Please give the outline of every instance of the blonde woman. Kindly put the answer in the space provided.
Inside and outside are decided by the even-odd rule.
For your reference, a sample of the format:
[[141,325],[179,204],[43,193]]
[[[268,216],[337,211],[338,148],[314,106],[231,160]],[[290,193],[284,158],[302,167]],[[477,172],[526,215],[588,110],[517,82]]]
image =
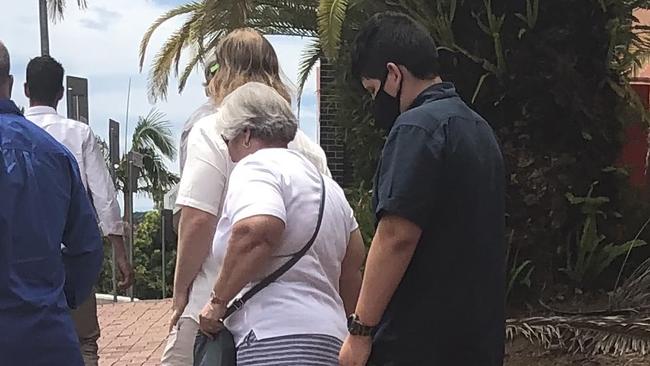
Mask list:
[[[178,247],[175,274],[172,314],[167,345],[161,360],[163,366],[191,365],[193,361],[193,346],[198,327],[198,315],[208,299],[219,268],[205,267],[204,263],[210,252],[212,241],[221,212],[229,175],[233,164],[221,135],[223,128],[217,117],[218,112],[203,118],[196,123],[189,133],[187,144],[187,156],[181,179],[176,203],[181,210]],[[209,85],[209,93],[218,107],[225,97],[239,87],[249,82],[257,82],[271,87],[290,103],[291,97],[289,90],[281,80],[278,58],[271,44],[257,31],[247,28],[233,31],[221,40],[215,50],[217,69]],[[304,154],[324,175],[329,175],[324,151],[299,130],[295,138],[288,146]]]
[[[364,249],[356,220],[342,190],[331,178],[323,177],[316,167],[298,152],[286,148],[296,133],[297,122],[289,104],[273,89],[258,83],[248,83],[231,93],[224,101],[220,117],[224,127],[222,135],[233,160],[237,162],[230,180],[221,219],[217,227],[212,252],[205,265],[219,269],[219,276],[200,316],[200,329],[206,334],[218,334],[222,329],[227,307],[233,300],[240,299],[238,307],[225,321],[225,325],[232,334],[237,346],[237,366],[262,365],[338,366],[339,349],[348,333],[346,325],[346,311],[355,307],[361,281],[360,269],[364,258]],[[265,278],[281,268],[286,269],[285,263],[292,263],[289,268],[268,284]],[[251,296],[249,291],[258,291]]]

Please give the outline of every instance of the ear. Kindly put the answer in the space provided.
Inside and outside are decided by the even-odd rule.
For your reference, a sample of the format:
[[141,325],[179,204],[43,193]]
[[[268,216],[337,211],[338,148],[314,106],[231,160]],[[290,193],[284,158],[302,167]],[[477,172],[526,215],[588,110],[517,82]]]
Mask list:
[[30,99],[31,98],[29,88],[27,82],[25,82],[24,85],[24,93],[26,97],[26,98]]
[[388,73],[387,80],[393,82],[397,84],[401,83],[403,75],[402,73],[402,69],[396,64],[391,62],[387,64],[387,69]]
[[243,135],[243,139],[242,144],[243,142],[244,147],[248,148],[251,144],[251,140],[252,136],[250,129],[246,128],[244,131]]
[[64,89],[63,85],[57,94],[56,97],[56,102],[58,102],[62,99],[64,94]]

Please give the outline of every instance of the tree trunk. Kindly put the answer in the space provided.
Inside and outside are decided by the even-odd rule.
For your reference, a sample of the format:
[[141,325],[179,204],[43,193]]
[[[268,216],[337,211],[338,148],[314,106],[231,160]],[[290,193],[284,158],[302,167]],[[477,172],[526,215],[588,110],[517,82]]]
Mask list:
[[39,0],[39,7],[40,27],[41,49],[42,56],[49,55],[49,38],[48,25],[47,4],[47,0]]

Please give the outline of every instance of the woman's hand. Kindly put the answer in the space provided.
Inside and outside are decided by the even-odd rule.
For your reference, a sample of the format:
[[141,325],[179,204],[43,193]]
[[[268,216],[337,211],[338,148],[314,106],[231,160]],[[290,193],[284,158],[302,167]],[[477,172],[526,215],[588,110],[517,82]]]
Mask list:
[[225,305],[213,304],[212,302],[208,302],[205,306],[201,312],[199,316],[199,327],[202,332],[212,340],[224,327],[224,326],[221,320],[226,313],[226,309]]

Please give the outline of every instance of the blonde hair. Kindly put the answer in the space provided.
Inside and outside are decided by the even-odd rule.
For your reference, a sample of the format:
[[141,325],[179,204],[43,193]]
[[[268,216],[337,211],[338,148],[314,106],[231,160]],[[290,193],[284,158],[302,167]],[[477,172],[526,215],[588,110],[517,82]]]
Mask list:
[[269,41],[259,32],[250,28],[241,28],[231,32],[220,41],[215,50],[216,58],[219,68],[210,82],[209,87],[210,94],[216,103],[220,104],[226,96],[238,88],[249,82],[258,82],[269,86],[276,90],[284,99],[291,103],[291,95],[286,85],[281,81],[279,63],[276,53]]

